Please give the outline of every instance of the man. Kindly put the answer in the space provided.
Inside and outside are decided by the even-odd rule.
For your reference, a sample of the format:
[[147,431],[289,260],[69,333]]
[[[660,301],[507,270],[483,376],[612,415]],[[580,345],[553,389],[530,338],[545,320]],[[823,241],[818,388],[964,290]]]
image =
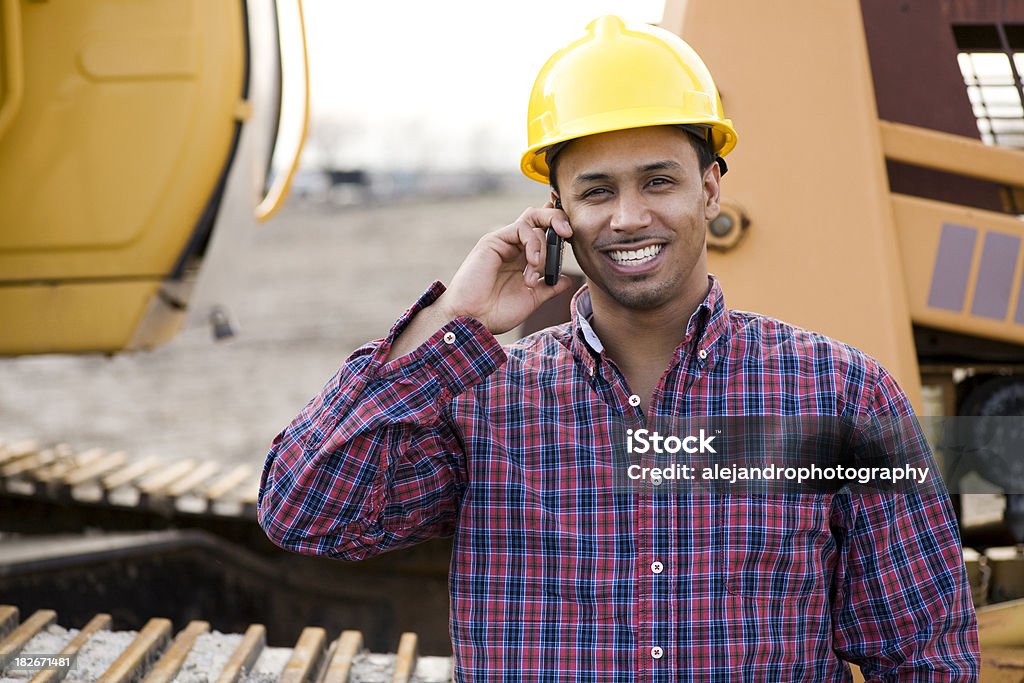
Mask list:
[[[827,415],[866,418],[911,415],[909,403],[894,381],[875,361],[845,345],[772,319],[727,310],[721,286],[706,270],[705,230],[718,211],[723,160],[737,139],[705,66],[685,42],[662,30],[605,17],[589,24],[586,36],[553,55],[537,79],[530,105],[530,146],[522,161],[526,175],[552,184],[551,201],[481,239],[446,288],[435,282],[386,337],[360,348],[274,443],[264,471],[259,508],[260,523],[275,543],[292,550],[355,560],[438,536],[455,535],[450,577],[452,639],[459,681],[810,681],[847,680],[849,662],[858,663],[869,680],[974,680],[977,676],[977,627],[948,500],[916,493],[822,492],[783,499],[696,488],[660,496],[652,486],[621,486],[621,433],[686,416]],[[572,321],[502,348],[493,335],[516,327],[542,303],[570,286],[564,276],[554,287],[543,284],[546,228],[568,240],[589,282],[572,301]]]

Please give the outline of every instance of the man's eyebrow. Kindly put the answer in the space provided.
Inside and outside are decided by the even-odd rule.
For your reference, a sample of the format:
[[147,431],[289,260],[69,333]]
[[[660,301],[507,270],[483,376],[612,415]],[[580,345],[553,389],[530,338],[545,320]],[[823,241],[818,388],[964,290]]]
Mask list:
[[[641,174],[656,171],[672,170],[677,171],[682,170],[682,165],[678,162],[674,160],[660,160],[637,167],[637,173]],[[612,178],[611,174],[599,172],[592,172],[590,173],[583,173],[577,176],[573,180],[573,184],[576,185],[596,181],[606,181]]]
[[639,168],[640,171],[644,173],[653,171],[664,170],[682,170],[682,165],[674,160],[663,160],[644,165]]
[[573,179],[573,184],[577,185],[594,181],[603,181],[611,179],[611,175],[604,173],[599,173],[594,172],[590,173],[584,173],[577,176]]

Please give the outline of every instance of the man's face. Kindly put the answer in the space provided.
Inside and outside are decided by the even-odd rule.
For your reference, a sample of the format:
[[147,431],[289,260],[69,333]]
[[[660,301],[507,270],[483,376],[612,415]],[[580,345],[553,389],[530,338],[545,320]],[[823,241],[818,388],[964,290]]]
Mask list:
[[687,133],[671,127],[657,126],[598,134],[574,140],[559,156],[557,171],[562,205],[573,229],[572,247],[577,260],[592,285],[613,302],[628,309],[652,310],[704,293],[707,287],[706,222],[719,215],[719,170],[715,163],[701,174],[697,155]]

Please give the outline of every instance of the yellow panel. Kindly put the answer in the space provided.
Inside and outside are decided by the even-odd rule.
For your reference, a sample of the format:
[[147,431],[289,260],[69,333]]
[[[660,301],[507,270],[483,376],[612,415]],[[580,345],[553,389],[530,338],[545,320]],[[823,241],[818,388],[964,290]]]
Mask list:
[[20,2],[26,70],[23,105],[0,144],[0,197],[8,198],[0,215],[0,279],[9,281],[56,280],[119,276],[156,277],[167,274],[176,262],[217,183],[228,156],[236,125],[235,113],[244,83],[244,43],[242,7],[238,0],[93,0],[87,2]]
[[187,33],[169,34],[154,33],[146,36],[127,36],[112,33],[105,35],[93,35],[89,42],[80,52],[80,66],[84,75],[91,80],[151,80],[162,78],[194,79],[198,74],[199,62],[199,45],[195,35]]
[[1024,647],[1024,600],[1015,600],[1009,602],[978,608],[977,613],[979,641],[986,652],[989,648],[1002,647]]
[[897,377],[915,405],[920,406],[920,380],[891,211],[872,82],[858,3],[799,0],[759,4],[748,0],[693,0],[671,4],[666,13],[666,28],[679,32],[705,60],[720,87],[726,114],[735,122],[740,142],[729,158],[730,171],[723,181],[723,198],[742,206],[751,220],[747,237],[732,251],[710,254],[710,269],[720,276],[729,305],[766,313],[845,341],[876,357]]
[[886,157],[892,160],[1009,185],[1024,185],[1024,151],[985,144],[975,139],[893,122],[879,121],[881,135]]
[[[5,323],[0,331],[0,355],[75,352],[111,352],[123,349],[129,344],[144,313],[157,291],[160,282],[152,281],[121,282],[44,286],[0,286],[0,317]],[[18,324],[6,324],[15,320]]]
[[[970,209],[946,203],[893,194],[892,202],[912,318],[917,323],[931,327],[1024,345],[1024,324],[1014,321],[1020,291],[1023,249],[1016,255],[1016,265],[1004,284],[1009,291],[1004,319],[999,320],[974,314],[973,307],[983,245],[990,234],[1008,236],[1024,244],[1024,222],[1009,216],[979,209]],[[940,239],[944,223],[976,231],[973,251],[970,255],[969,280],[963,294],[963,304],[959,313],[928,305],[933,279],[943,275],[935,272]]]

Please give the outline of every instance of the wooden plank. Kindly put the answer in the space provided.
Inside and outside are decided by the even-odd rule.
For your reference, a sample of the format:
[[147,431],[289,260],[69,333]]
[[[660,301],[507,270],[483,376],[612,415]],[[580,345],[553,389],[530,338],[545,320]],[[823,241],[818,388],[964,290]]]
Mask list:
[[260,482],[259,478],[256,478],[246,485],[239,496],[239,500],[243,503],[249,505],[253,505],[257,504]]
[[392,679],[392,683],[409,683],[415,670],[418,656],[418,638],[416,633],[412,632],[404,632],[400,638],[395,667]]
[[167,490],[167,495],[174,498],[180,497],[206,481],[220,469],[220,465],[212,461],[206,461],[193,470],[185,476],[173,483]]
[[133,641],[100,677],[97,683],[127,683],[138,680],[169,641],[172,626],[169,620],[161,618],[154,618],[149,620]]
[[146,677],[143,679],[143,683],[171,683],[177,675],[182,665],[199,636],[209,631],[209,622],[196,620],[189,623],[186,628],[179,632],[170,646]]
[[57,614],[52,610],[38,610],[28,619],[14,630],[0,642],[0,662],[12,655],[19,653],[28,641],[40,631],[54,622]]
[[320,683],[349,683],[352,666],[355,656],[363,650],[363,634],[357,630],[345,630],[335,642],[333,648],[333,652]]
[[[109,630],[112,617],[108,614],[96,614],[60,652],[58,656],[75,658],[95,632],[102,630]],[[69,671],[66,670],[47,670],[38,672],[28,683],[58,683],[64,679]]]
[[291,657],[285,667],[279,679],[279,683],[305,683],[310,680],[324,654],[326,639],[326,633],[323,628],[315,627],[306,627],[302,632],[295,646]]
[[102,479],[101,484],[106,490],[111,490],[127,484],[151,471],[159,465],[161,460],[154,456],[149,456],[139,461],[132,463],[125,468],[107,476]]
[[0,468],[0,476],[5,477],[12,477],[27,473],[38,468],[42,468],[52,463],[57,459],[57,455],[53,449],[45,449],[34,453],[24,458],[19,459]]
[[0,640],[4,639],[18,626],[20,613],[17,607],[9,605],[0,605]]
[[206,496],[209,500],[214,501],[221,498],[244,481],[249,478],[252,468],[248,465],[237,465],[236,467],[222,476],[209,487],[206,492]]
[[66,474],[82,466],[86,466],[103,457],[107,453],[102,449],[98,448],[94,448],[79,454],[73,454],[68,457],[63,458],[59,457],[56,462],[34,473],[34,476],[37,480],[47,482],[62,478]]
[[137,487],[143,495],[152,496],[158,496],[162,494],[176,481],[190,472],[195,464],[193,459],[188,459],[172,463],[153,473],[137,484]]
[[238,500],[242,506],[241,515],[247,517],[256,518],[258,512],[257,508],[260,480],[257,478],[244,486]]
[[266,643],[266,630],[264,626],[259,624],[254,624],[249,626],[242,640],[231,656],[217,679],[216,683],[237,683],[243,674],[251,670],[258,659]]
[[33,440],[26,440],[17,443],[5,446],[0,452],[0,466],[36,453],[40,450],[37,442]]
[[80,467],[66,474],[63,478],[65,483],[71,486],[79,485],[102,476],[114,469],[124,464],[127,460],[127,453],[124,451],[119,451],[111,453],[87,466]]

